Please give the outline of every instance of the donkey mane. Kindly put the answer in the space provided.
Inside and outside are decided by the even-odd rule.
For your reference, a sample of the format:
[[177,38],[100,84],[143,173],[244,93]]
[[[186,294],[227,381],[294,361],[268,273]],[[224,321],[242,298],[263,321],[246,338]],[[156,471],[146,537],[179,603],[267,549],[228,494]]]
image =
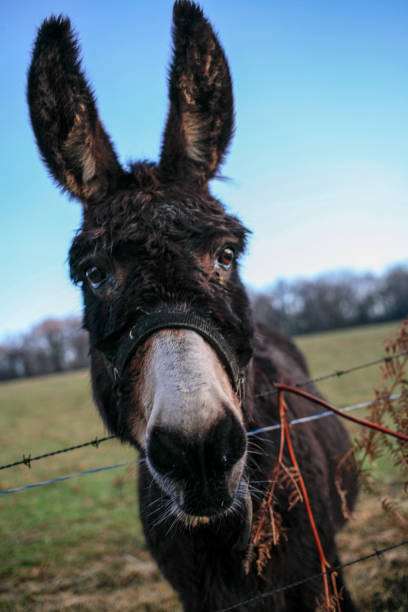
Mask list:
[[[177,591],[187,612],[208,612],[235,605],[237,610],[314,610],[322,603],[322,582],[316,579],[270,597],[261,597],[265,592],[319,573],[320,563],[303,504],[293,504],[289,486],[278,486],[273,501],[274,517],[265,524],[265,544],[254,541],[254,530],[268,495],[279,449],[280,433],[272,430],[259,436],[246,436],[249,431],[280,422],[273,382],[302,383],[310,377],[304,357],[288,337],[253,321],[248,298],[239,276],[239,259],[245,248],[248,230],[213,197],[207,183],[218,174],[233,133],[234,119],[231,78],[223,49],[199,6],[188,0],[178,0],[173,10],[173,57],[169,79],[169,107],[159,162],[140,161],[122,169],[111,141],[99,117],[95,98],[79,62],[79,47],[67,17],[47,18],[38,31],[28,77],[28,100],[32,124],[41,157],[58,186],[83,204],[83,222],[69,250],[71,279],[81,287],[84,301],[84,327],[89,331],[92,384],[95,402],[107,429],[138,449],[145,461],[140,466],[138,484],[141,519],[149,549],[167,579]],[[334,417],[321,422],[310,422],[295,430],[293,444],[310,497],[326,558],[333,565],[339,564],[334,534],[346,523],[342,503],[353,509],[357,490],[355,470],[338,461],[352,448],[344,427]],[[288,401],[289,419],[316,413],[316,406],[297,396]],[[343,612],[355,609],[339,572],[337,583]],[[276,518],[279,535],[274,539],[269,536]],[[342,500],[334,481],[342,486]]]

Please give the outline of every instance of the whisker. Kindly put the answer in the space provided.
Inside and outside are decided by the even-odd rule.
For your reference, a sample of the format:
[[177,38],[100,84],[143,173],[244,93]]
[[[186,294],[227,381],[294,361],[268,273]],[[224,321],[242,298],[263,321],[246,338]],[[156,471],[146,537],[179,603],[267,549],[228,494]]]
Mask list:
[[150,518],[156,515],[161,512],[165,509],[165,506],[159,506],[155,508],[148,513],[147,514],[146,516],[149,518]]
[[157,509],[150,514],[154,514],[160,510],[162,511],[162,515],[157,519],[156,519],[152,525],[152,527],[156,527],[161,524],[165,522],[172,514],[172,502],[170,499],[164,506]]
[[247,434],[248,440],[257,440],[261,440],[262,442],[271,443],[276,445],[276,440],[269,438],[262,437],[261,435],[257,434],[250,434],[252,435]]
[[251,446],[258,448],[263,448],[262,443],[261,445],[260,440],[259,438],[249,437],[248,435],[248,447],[253,447]]
[[252,449],[247,449],[247,455],[252,455],[265,456],[268,454],[260,450]]
[[166,532],[166,538],[170,533],[180,521],[179,511],[175,512],[177,513],[173,513],[174,520],[171,522]]
[[255,487],[251,484],[248,484],[248,488],[250,492],[255,492],[262,493],[266,492],[264,490],[257,487]]
[[271,484],[279,481],[271,480],[266,479],[268,480],[251,481],[250,482],[249,484],[251,485],[254,484]]
[[161,503],[167,499],[161,496],[159,497],[157,497],[148,503],[146,507],[148,508],[154,505],[158,505],[156,504]]

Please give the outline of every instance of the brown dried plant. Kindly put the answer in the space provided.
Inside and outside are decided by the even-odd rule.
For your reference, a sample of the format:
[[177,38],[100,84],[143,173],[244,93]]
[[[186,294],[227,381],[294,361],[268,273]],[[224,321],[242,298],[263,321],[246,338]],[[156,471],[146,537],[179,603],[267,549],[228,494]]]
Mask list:
[[351,512],[347,502],[348,489],[343,488],[342,475],[342,470],[347,470],[354,471],[356,467],[354,452],[356,450],[352,446],[345,454],[338,459],[334,476],[334,481],[337,492],[341,501],[341,507],[342,513],[345,519],[350,520],[351,516]]
[[341,612],[341,602],[343,598],[343,588],[341,588],[339,592],[337,589],[336,582],[337,572],[331,572],[332,581],[333,595],[331,595],[328,603],[325,597],[321,597],[317,602],[315,612]]
[[[375,398],[368,408],[367,418],[371,421],[395,430],[404,434],[408,434],[408,317],[401,323],[396,339],[386,340],[385,349],[388,358],[381,367],[381,389],[375,389]],[[374,476],[376,463],[381,457],[390,457],[394,465],[401,471],[404,482],[404,492],[408,494],[408,444],[401,440],[390,437],[374,430],[362,427],[359,432],[359,436],[355,441],[355,450],[362,486],[372,493],[378,493]],[[407,522],[400,510],[397,502],[386,497],[382,501],[383,509],[394,516],[397,523],[406,534],[407,528]]]
[[[287,410],[283,394],[283,389],[297,393],[307,394],[282,384],[276,385],[280,389],[279,398],[279,408],[281,424],[281,437],[278,457],[270,476],[271,487],[263,500],[252,525],[251,544],[250,551],[244,564],[247,574],[250,566],[256,555],[257,572],[261,574],[270,556],[271,547],[278,545],[282,539],[287,539],[281,516],[277,509],[276,490],[283,489],[289,490],[288,501],[288,510],[292,509],[299,501],[305,502],[319,552],[325,589],[322,599],[317,602],[316,612],[323,611],[328,612],[341,610],[342,593],[337,591],[336,580],[336,571],[331,573],[331,595],[326,570],[330,566],[326,560],[322,549],[302,476],[294,453],[286,414]],[[368,421],[407,435],[408,431],[408,379],[407,375],[408,355],[408,318],[402,322],[396,339],[386,341],[385,347],[387,358],[381,369],[382,388],[375,391],[375,398],[368,408]],[[341,500],[343,514],[346,518],[350,518],[350,511],[347,505],[347,492],[343,487],[340,476],[341,468],[348,466],[352,469],[357,465],[362,483],[368,490],[373,491],[373,476],[365,467],[366,461],[374,462],[383,455],[389,455],[404,474],[404,491],[408,495],[408,442],[395,438],[391,440],[383,432],[363,426],[353,448],[339,459],[335,475],[335,485]],[[381,502],[384,510],[391,515],[406,534],[408,524],[397,502],[385,496]],[[292,465],[285,465],[283,454],[286,441]],[[310,398],[320,403],[318,398]]]
[[[300,470],[294,449],[287,417],[287,407],[282,388],[278,393],[278,397],[281,431],[279,453],[272,473],[271,488],[263,501],[252,526],[252,544],[244,566],[246,572],[250,571],[249,566],[257,553],[257,571],[260,576],[270,556],[271,547],[277,545],[282,537],[287,538],[282,523],[282,518],[276,509],[275,491],[279,488],[288,490],[288,508],[289,512],[299,501],[304,502],[310,526],[313,532],[314,537],[320,560],[324,590],[324,596],[322,604],[327,612],[334,610],[340,611],[339,595],[336,583],[336,574],[332,573],[331,577],[332,585],[332,595],[330,591],[329,580],[326,571],[330,566],[324,553],[310,503],[308,492]],[[284,465],[284,451],[286,445],[291,466]]]
[[[257,557],[257,571],[260,576],[267,562],[270,558],[270,551],[273,546],[277,546],[282,540],[286,540],[286,530],[283,526],[283,520],[281,515],[277,508],[277,502],[275,494],[278,489],[286,489],[290,492],[288,497],[289,503],[288,510],[291,510],[298,502],[303,500],[299,485],[299,471],[293,467],[285,465],[282,460],[274,466],[270,476],[271,487],[268,493],[264,498],[258,511],[252,526],[252,543],[256,547]],[[250,558],[248,562],[253,561]],[[247,567],[249,570],[249,562]]]
[[282,480],[281,476],[282,472],[284,443],[284,431],[281,427],[280,445],[278,457],[274,467],[270,475],[270,480],[271,486],[267,494],[262,501],[261,505],[254,519],[251,530],[251,548],[244,565],[245,572],[248,573],[251,564],[256,554],[257,571],[260,576],[270,556],[270,551],[273,546],[277,546],[282,538],[286,538],[281,514],[277,511],[275,491],[282,485]]

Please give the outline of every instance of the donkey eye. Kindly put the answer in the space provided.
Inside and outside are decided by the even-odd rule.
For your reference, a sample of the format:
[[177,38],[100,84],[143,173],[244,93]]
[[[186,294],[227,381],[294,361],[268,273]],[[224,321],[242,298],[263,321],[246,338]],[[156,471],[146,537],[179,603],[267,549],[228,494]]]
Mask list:
[[85,275],[90,284],[94,289],[98,288],[105,279],[105,275],[99,268],[95,266],[91,266],[86,270]]
[[217,262],[223,269],[228,270],[229,270],[234,260],[235,254],[234,250],[230,247],[224,247],[218,256],[217,261]]

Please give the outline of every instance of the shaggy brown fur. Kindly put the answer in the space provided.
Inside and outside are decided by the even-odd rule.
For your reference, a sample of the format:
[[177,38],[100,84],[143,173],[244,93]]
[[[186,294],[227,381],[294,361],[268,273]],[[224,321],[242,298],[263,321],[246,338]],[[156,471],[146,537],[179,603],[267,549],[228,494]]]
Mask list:
[[[245,399],[241,407],[241,421],[230,414],[225,421],[214,425],[206,434],[212,459],[226,440],[236,440],[242,432],[279,422],[276,398],[271,392],[273,381],[300,382],[309,377],[304,359],[289,339],[265,327],[253,328],[247,296],[238,275],[237,259],[244,249],[247,230],[208,191],[208,181],[215,176],[231,138],[233,127],[233,105],[230,75],[223,50],[198,5],[184,0],[174,3],[174,53],[170,72],[169,111],[159,163],[139,162],[123,170],[99,118],[93,94],[79,65],[77,45],[68,18],[52,17],[44,22],[38,33],[28,80],[28,97],[32,123],[41,156],[58,184],[84,204],[83,223],[70,250],[71,276],[82,288],[84,299],[84,324],[90,335],[93,390],[97,406],[109,430],[139,448],[149,460],[149,450],[141,436],[146,427],[139,391],[151,342],[137,349],[116,383],[104,351],[133,325],[141,314],[170,306],[192,310],[219,330],[232,349],[240,368],[247,373]],[[276,501],[286,538],[268,550],[270,558],[260,577],[254,560],[245,571],[248,550],[244,532],[248,518],[244,482],[249,485],[255,521],[277,456],[279,433],[273,432],[248,439],[248,452],[237,446],[232,464],[247,457],[236,496],[235,509],[189,526],[167,509],[172,501],[150,469],[150,462],[142,464],[139,477],[140,511],[148,545],[160,568],[179,593],[187,611],[205,612],[232,605],[320,571],[319,560],[303,504],[299,503],[289,512],[288,490],[278,489]],[[351,446],[342,424],[333,418],[300,426],[293,432],[295,449],[310,496],[325,554],[332,565],[338,563],[334,534],[345,522],[334,480],[337,461]],[[320,579],[294,589],[236,608],[240,610],[314,610],[323,593]],[[214,491],[220,496],[234,466],[221,467],[212,467]],[[317,409],[298,397],[289,399],[289,418],[314,413]],[[344,470],[341,476],[350,508],[356,496],[355,472]],[[344,588],[342,610],[354,609]],[[235,259],[230,266],[219,264],[232,251]],[[197,450],[191,441],[192,456]]]

